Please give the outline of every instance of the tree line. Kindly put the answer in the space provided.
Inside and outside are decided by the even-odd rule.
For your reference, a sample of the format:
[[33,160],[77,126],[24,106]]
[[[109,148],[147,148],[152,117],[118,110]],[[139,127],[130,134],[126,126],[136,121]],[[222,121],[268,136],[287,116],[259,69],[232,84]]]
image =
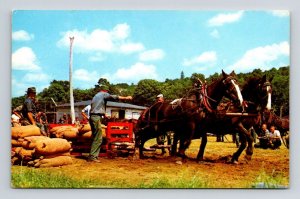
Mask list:
[[[193,82],[198,78],[204,82],[205,81],[209,84],[220,76],[221,72],[210,75],[207,79],[202,73],[194,73],[189,77],[185,77],[183,70],[180,74],[179,78],[173,79],[166,79],[162,82],[151,79],[145,79],[141,80],[136,84],[119,83],[115,84],[111,83],[106,79],[100,78],[97,83],[93,88],[85,89],[74,89],[74,98],[75,102],[91,100],[96,93],[100,90],[103,85],[108,86],[111,94],[121,95],[125,96],[129,95],[133,96],[133,100],[131,103],[144,106],[149,106],[153,104],[157,95],[161,93],[164,95],[165,99],[170,100],[183,97],[192,87]],[[289,65],[278,69],[274,68],[264,71],[260,69],[255,69],[251,72],[247,73],[241,73],[237,74],[237,79],[241,86],[246,82],[248,78],[255,77],[260,77],[266,74],[268,78],[273,78],[272,83],[272,87],[273,91],[272,96],[272,107],[277,115],[289,115]],[[57,104],[69,103],[70,96],[69,91],[69,81],[53,80],[48,88],[46,88],[41,92],[37,94],[38,103],[41,109],[50,111],[54,106],[53,99]],[[23,96],[12,98],[12,109],[24,103],[25,95]]]

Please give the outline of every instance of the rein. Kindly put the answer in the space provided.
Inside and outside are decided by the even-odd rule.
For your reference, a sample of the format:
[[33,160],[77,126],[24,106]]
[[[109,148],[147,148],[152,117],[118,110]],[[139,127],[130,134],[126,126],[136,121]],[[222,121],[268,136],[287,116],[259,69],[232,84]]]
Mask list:
[[204,97],[203,99],[203,103],[206,109],[211,113],[213,112],[212,106],[210,105],[209,100],[214,101],[212,102],[217,102],[217,101],[211,98],[207,95],[207,88],[206,84],[204,85],[203,85],[202,89],[202,93]]

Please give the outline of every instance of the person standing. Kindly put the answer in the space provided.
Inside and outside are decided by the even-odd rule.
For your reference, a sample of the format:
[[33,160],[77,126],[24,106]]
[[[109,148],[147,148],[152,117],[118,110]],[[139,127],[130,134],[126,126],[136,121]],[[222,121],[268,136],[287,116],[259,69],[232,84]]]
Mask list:
[[164,102],[164,98],[163,94],[159,94],[158,96],[157,94],[156,101],[157,102]]
[[36,88],[34,87],[29,87],[27,90],[27,96],[22,107],[22,114],[24,118],[24,119],[22,122],[23,125],[35,125],[39,127],[43,135],[47,136],[47,134],[45,130],[44,125],[36,121],[37,112],[36,103]]
[[87,159],[88,162],[93,162],[100,163],[100,161],[98,158],[102,141],[102,132],[101,123],[104,118],[106,110],[106,105],[107,101],[116,100],[132,100],[132,96],[124,96],[112,95],[108,93],[109,89],[108,86],[102,86],[100,91],[94,96],[91,103],[91,107],[89,121],[91,127],[92,133],[92,142],[91,146],[90,153]]

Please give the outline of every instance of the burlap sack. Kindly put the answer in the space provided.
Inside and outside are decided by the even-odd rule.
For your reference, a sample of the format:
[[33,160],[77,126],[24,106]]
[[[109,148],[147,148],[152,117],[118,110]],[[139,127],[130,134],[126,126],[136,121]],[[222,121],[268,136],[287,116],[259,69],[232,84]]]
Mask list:
[[25,137],[23,142],[22,143],[22,147],[26,149],[34,149],[36,146],[38,141],[44,140],[51,139],[51,138],[44,136],[31,136],[29,137]]
[[38,162],[33,166],[37,167],[55,167],[59,166],[68,165],[73,163],[72,158],[69,156],[57,156],[57,157],[45,159],[43,159]]
[[[80,138],[87,139],[91,139],[92,137],[92,131],[87,131],[89,132],[86,132],[82,134],[79,133],[77,137]],[[105,129],[103,126],[102,129],[102,138],[106,138],[106,126]]]
[[79,133],[78,138],[89,139],[92,137],[92,131],[87,131],[89,132],[85,132],[84,134],[80,134]]
[[52,128],[50,131],[50,135],[52,135],[57,138],[61,138],[65,137],[64,135],[66,134],[66,137],[72,138],[76,137],[78,133],[78,129],[76,127],[70,126],[59,126]]
[[33,125],[30,125],[26,126],[21,126],[15,127],[11,127],[11,133],[13,138],[15,139],[22,138],[30,136],[40,136],[41,134],[40,130],[37,126]]
[[36,156],[36,158],[43,159],[47,159],[56,157],[61,156],[71,156],[71,153],[69,152],[64,152],[60,153],[57,153],[50,155],[45,156],[45,155]]
[[91,131],[91,127],[90,124],[83,124],[79,126],[78,129],[79,133],[83,133],[81,134]]
[[54,139],[49,139],[38,141],[36,146],[35,149],[35,153],[38,155],[52,155],[56,153],[68,152],[71,148],[71,144],[65,139],[57,138],[52,138]]
[[19,154],[17,155],[23,159],[28,159],[26,160],[32,159],[34,151],[33,150],[29,150],[22,148],[21,149],[18,153]]
[[68,139],[73,139],[77,137],[78,135],[78,130],[76,129],[77,130],[73,129],[66,129],[63,133],[63,138]]
[[11,143],[12,147],[21,147],[23,142],[24,141],[13,139],[12,138]]

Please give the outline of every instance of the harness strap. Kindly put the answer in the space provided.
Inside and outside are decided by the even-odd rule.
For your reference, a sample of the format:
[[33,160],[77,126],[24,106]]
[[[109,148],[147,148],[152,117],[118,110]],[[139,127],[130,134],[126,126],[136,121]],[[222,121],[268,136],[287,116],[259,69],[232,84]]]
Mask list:
[[204,105],[207,110],[211,113],[213,112],[212,108],[208,100],[207,89],[206,90],[206,85],[207,84],[203,85],[202,90],[203,96],[204,94],[203,103]]

